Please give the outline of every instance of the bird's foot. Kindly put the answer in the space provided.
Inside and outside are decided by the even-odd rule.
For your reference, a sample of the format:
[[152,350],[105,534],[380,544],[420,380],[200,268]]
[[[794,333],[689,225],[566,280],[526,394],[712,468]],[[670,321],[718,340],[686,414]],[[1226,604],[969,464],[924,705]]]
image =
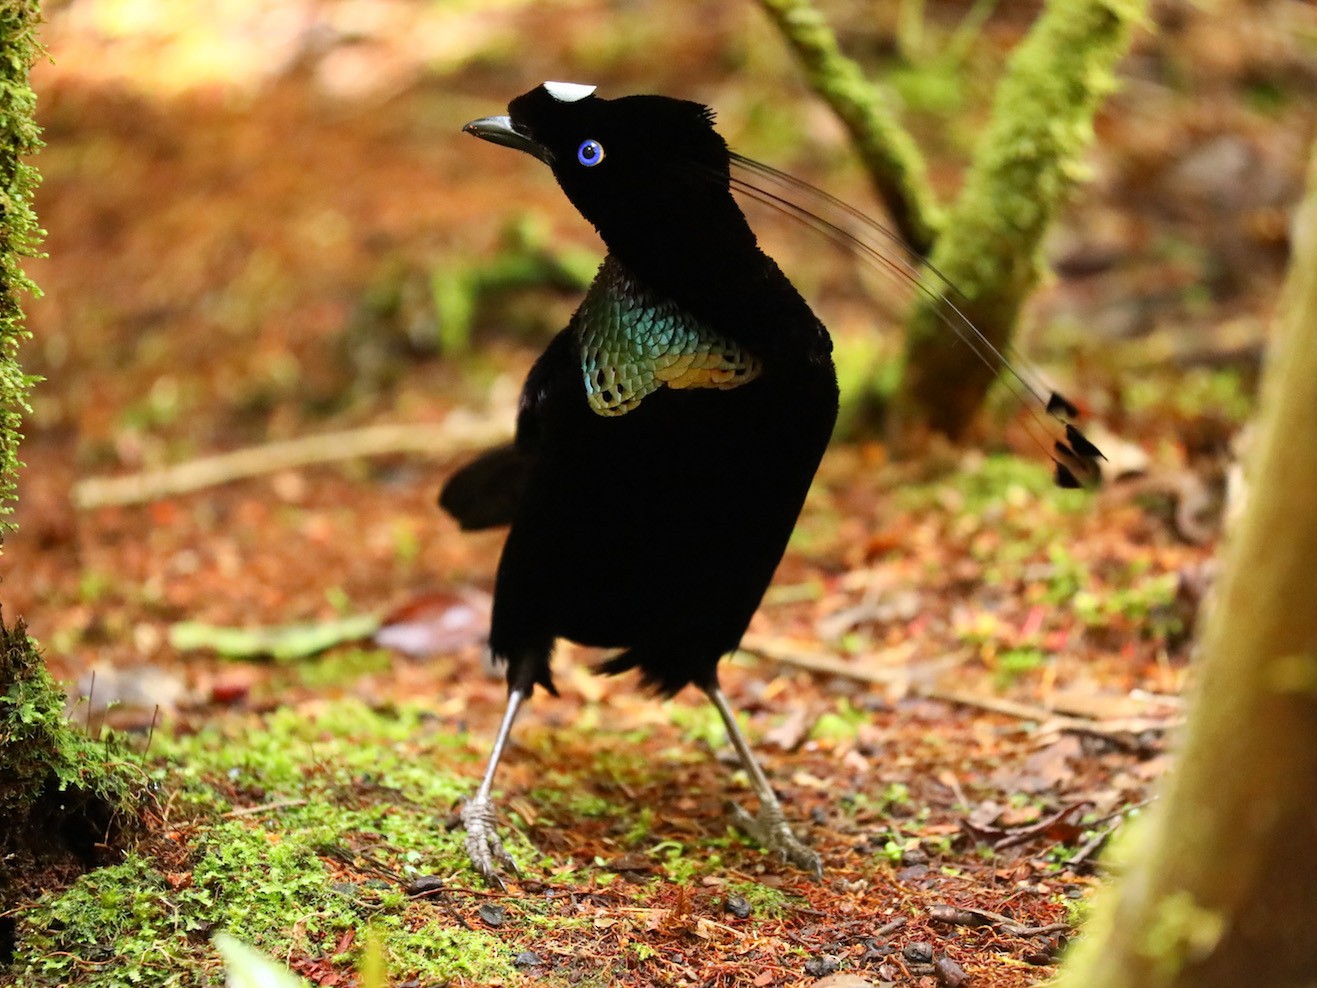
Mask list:
[[823,876],[821,860],[816,852],[804,845],[795,835],[787,823],[780,807],[775,803],[763,803],[757,815],[752,815],[734,802],[731,807],[733,820],[736,826],[754,839],[768,851],[776,853],[782,860],[795,865],[821,881]]
[[460,813],[466,832],[464,847],[473,866],[489,884],[502,890],[507,887],[499,873],[499,865],[506,867],[520,880],[520,873],[514,860],[505,848],[496,830],[494,806],[488,798],[477,797],[466,802]]

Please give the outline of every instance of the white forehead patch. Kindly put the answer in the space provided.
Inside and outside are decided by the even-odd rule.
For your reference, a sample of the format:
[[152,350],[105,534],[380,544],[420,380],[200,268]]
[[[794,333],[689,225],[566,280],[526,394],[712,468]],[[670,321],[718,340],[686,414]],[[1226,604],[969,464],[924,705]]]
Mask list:
[[557,101],[567,103],[579,101],[593,94],[597,86],[565,82],[547,81],[543,83],[543,88]]

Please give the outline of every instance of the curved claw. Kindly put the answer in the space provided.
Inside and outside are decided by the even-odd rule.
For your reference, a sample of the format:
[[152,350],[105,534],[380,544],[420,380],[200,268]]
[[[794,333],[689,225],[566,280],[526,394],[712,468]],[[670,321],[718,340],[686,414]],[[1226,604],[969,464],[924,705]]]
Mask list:
[[499,872],[500,865],[506,868],[521,881],[521,875],[516,863],[504,846],[495,828],[495,815],[493,803],[487,798],[476,797],[466,802],[459,813],[466,829],[464,847],[473,866],[488,883],[506,891],[506,886]]
[[781,859],[813,875],[820,882],[823,877],[822,863],[817,853],[803,844],[795,835],[787,823],[779,807],[773,804],[762,805],[758,814],[753,816],[737,804],[732,803],[731,812],[735,825],[769,851],[777,854]]

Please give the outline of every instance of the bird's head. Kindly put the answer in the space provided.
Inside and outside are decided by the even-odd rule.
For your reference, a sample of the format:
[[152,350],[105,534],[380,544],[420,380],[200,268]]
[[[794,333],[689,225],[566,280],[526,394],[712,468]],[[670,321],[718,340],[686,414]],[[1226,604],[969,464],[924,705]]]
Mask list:
[[691,222],[707,224],[712,215],[729,209],[740,215],[729,190],[729,155],[726,143],[714,129],[712,111],[699,103],[656,95],[636,95],[607,100],[596,95],[594,86],[548,81],[511,101],[508,114],[470,121],[463,130],[485,140],[522,150],[546,162],[569,199],[613,248],[630,238],[657,236]]

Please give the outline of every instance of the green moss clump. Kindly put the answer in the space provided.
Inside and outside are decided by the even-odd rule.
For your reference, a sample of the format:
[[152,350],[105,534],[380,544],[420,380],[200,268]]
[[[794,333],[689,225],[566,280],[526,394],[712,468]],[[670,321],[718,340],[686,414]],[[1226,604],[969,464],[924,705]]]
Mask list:
[[[0,851],[13,849],[31,836],[46,838],[49,820],[34,820],[35,815],[58,809],[46,805],[55,802],[72,809],[73,804],[95,803],[94,816],[103,817],[120,813],[129,816],[135,802],[134,791],[141,789],[122,771],[124,755],[113,740],[93,741],[71,727],[64,717],[65,696],[51,679],[34,642],[28,636],[21,620],[9,629],[0,614],[0,819],[7,823],[0,831]],[[34,827],[42,833],[29,834]]]
[[728,898],[738,896],[744,899],[750,906],[754,917],[758,919],[781,919],[795,905],[803,904],[804,900],[775,888],[751,881],[727,884],[724,889]]
[[1082,510],[1092,500],[1088,491],[1062,489],[1055,486],[1049,463],[1000,453],[985,456],[976,466],[956,471],[954,475],[925,484],[908,485],[898,492],[898,502],[904,510],[915,510],[940,501],[949,491],[956,499],[957,514],[978,516],[1004,505],[1026,505],[1045,504],[1062,513]]
[[291,958],[296,965],[329,961],[350,970],[353,960],[336,956],[343,932],[371,922],[385,945],[391,972],[428,981],[464,976],[483,983],[517,976],[504,949],[487,933],[439,927],[432,922],[433,907],[410,901],[389,886],[337,884],[319,855],[325,832],[319,828],[293,829],[231,819],[205,829],[193,847],[192,871],[166,875],[150,859],[132,855],[123,864],[88,873],[63,894],[48,900],[24,915],[19,928],[20,958],[13,969],[19,986],[94,984],[101,988],[221,982],[222,972],[208,941],[212,932],[226,931],[274,956]]
[[[20,986],[73,985],[118,986],[220,983],[224,975],[208,937],[221,929],[298,968],[354,970],[358,947],[339,955],[346,931],[374,927],[385,950],[387,968],[396,979],[436,983],[463,978],[475,983],[516,982],[515,951],[490,933],[460,928],[430,900],[411,900],[397,884],[376,877],[387,872],[403,879],[466,870],[461,833],[448,833],[442,811],[470,790],[469,780],[443,768],[466,754],[462,737],[436,730],[420,709],[377,710],[349,701],[330,704],[311,716],[283,708],[258,721],[211,727],[190,736],[157,737],[151,774],[170,806],[174,829],[120,865],[89,873],[63,893],[48,895],[21,916],[13,971]],[[534,854],[505,829],[512,851],[527,860]],[[231,815],[235,804],[255,811]]]
[[[1086,170],[1081,156],[1093,140],[1093,118],[1115,84],[1114,67],[1127,48],[1132,28],[1146,18],[1146,0],[1049,0],[1025,39],[1013,52],[995,94],[991,121],[931,257],[929,265],[957,289],[953,320],[968,319],[997,350],[1007,350],[1019,311],[1044,270],[1040,246],[1054,215]],[[904,379],[896,405],[912,427],[926,426],[954,438],[963,435],[998,369],[971,356],[981,348],[949,347],[945,338],[949,313],[944,299],[935,294],[920,301],[908,323]]]

